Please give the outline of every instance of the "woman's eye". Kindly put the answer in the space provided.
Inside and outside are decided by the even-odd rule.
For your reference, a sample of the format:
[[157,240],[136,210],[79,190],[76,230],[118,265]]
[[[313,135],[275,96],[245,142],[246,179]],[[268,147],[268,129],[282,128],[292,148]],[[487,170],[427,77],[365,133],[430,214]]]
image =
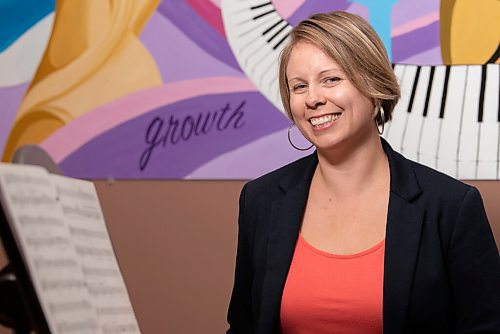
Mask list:
[[326,79],[325,82],[331,84],[336,83],[341,80],[340,79],[339,77],[338,77],[330,77]]
[[306,85],[304,84],[297,84],[292,87],[292,88],[294,92],[301,92],[305,90],[306,89]]

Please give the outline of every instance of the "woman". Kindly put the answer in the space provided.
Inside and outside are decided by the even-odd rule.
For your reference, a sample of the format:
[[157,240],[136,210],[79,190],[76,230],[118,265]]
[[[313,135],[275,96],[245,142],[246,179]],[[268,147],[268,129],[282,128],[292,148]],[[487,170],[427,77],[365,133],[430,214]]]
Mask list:
[[317,149],[313,154],[246,184],[240,196],[239,230],[235,280],[228,315],[229,333],[448,333],[500,333],[500,260],[479,192],[471,187],[431,169],[408,160],[394,151],[379,135],[392,112],[400,94],[398,85],[382,43],[368,23],[358,16],[340,11],[327,14],[317,14],[302,22],[292,31],[290,41],[283,51],[280,63],[280,89],[285,110],[300,131]]

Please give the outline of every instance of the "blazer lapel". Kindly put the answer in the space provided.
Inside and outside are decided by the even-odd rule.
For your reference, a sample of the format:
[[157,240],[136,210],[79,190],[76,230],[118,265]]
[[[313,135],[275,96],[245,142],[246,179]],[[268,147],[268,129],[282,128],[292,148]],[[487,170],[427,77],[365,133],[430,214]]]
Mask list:
[[421,191],[414,173],[409,161],[397,153],[383,140],[383,145],[389,160],[391,180],[386,237],[384,273],[383,304],[383,314],[384,334],[390,334],[403,333],[411,291],[418,252],[424,215],[423,210],[412,202],[420,195]]
[[306,204],[313,173],[317,164],[317,157],[315,153],[308,158],[306,168],[298,168],[297,173],[300,177],[291,177],[280,182],[280,186],[284,192],[284,195],[273,203],[270,218],[270,223],[268,241],[266,271],[262,291],[262,297],[260,313],[261,315],[261,320],[258,325],[257,333],[273,333],[278,329],[281,298],[293,255]]

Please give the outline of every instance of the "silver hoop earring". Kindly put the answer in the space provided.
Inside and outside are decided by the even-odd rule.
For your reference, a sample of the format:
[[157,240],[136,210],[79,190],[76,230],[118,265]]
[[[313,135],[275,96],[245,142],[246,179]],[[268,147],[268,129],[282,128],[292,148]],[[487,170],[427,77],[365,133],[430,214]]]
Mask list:
[[297,146],[294,144],[293,143],[291,139],[291,131],[292,127],[296,124],[291,124],[288,129],[288,140],[291,146],[297,150],[302,151],[306,151],[310,149],[315,145],[311,144],[312,145],[306,148],[301,148]]
[[379,110],[379,114],[376,116],[380,116],[380,118],[382,127],[380,130],[379,124],[377,121],[377,119],[378,117],[375,118],[375,122],[376,124],[377,130],[380,136],[382,136],[384,131],[385,123],[385,114],[384,110],[382,106],[380,106]]

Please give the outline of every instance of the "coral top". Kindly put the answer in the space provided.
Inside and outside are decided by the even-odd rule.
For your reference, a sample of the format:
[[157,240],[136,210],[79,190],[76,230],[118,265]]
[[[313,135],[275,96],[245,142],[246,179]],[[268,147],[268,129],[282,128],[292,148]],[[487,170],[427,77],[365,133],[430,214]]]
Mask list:
[[382,314],[383,278],[385,240],[363,252],[351,255],[337,255],[324,252],[315,248],[299,235],[294,254],[282,297],[280,318],[282,334],[360,334],[382,334]]

